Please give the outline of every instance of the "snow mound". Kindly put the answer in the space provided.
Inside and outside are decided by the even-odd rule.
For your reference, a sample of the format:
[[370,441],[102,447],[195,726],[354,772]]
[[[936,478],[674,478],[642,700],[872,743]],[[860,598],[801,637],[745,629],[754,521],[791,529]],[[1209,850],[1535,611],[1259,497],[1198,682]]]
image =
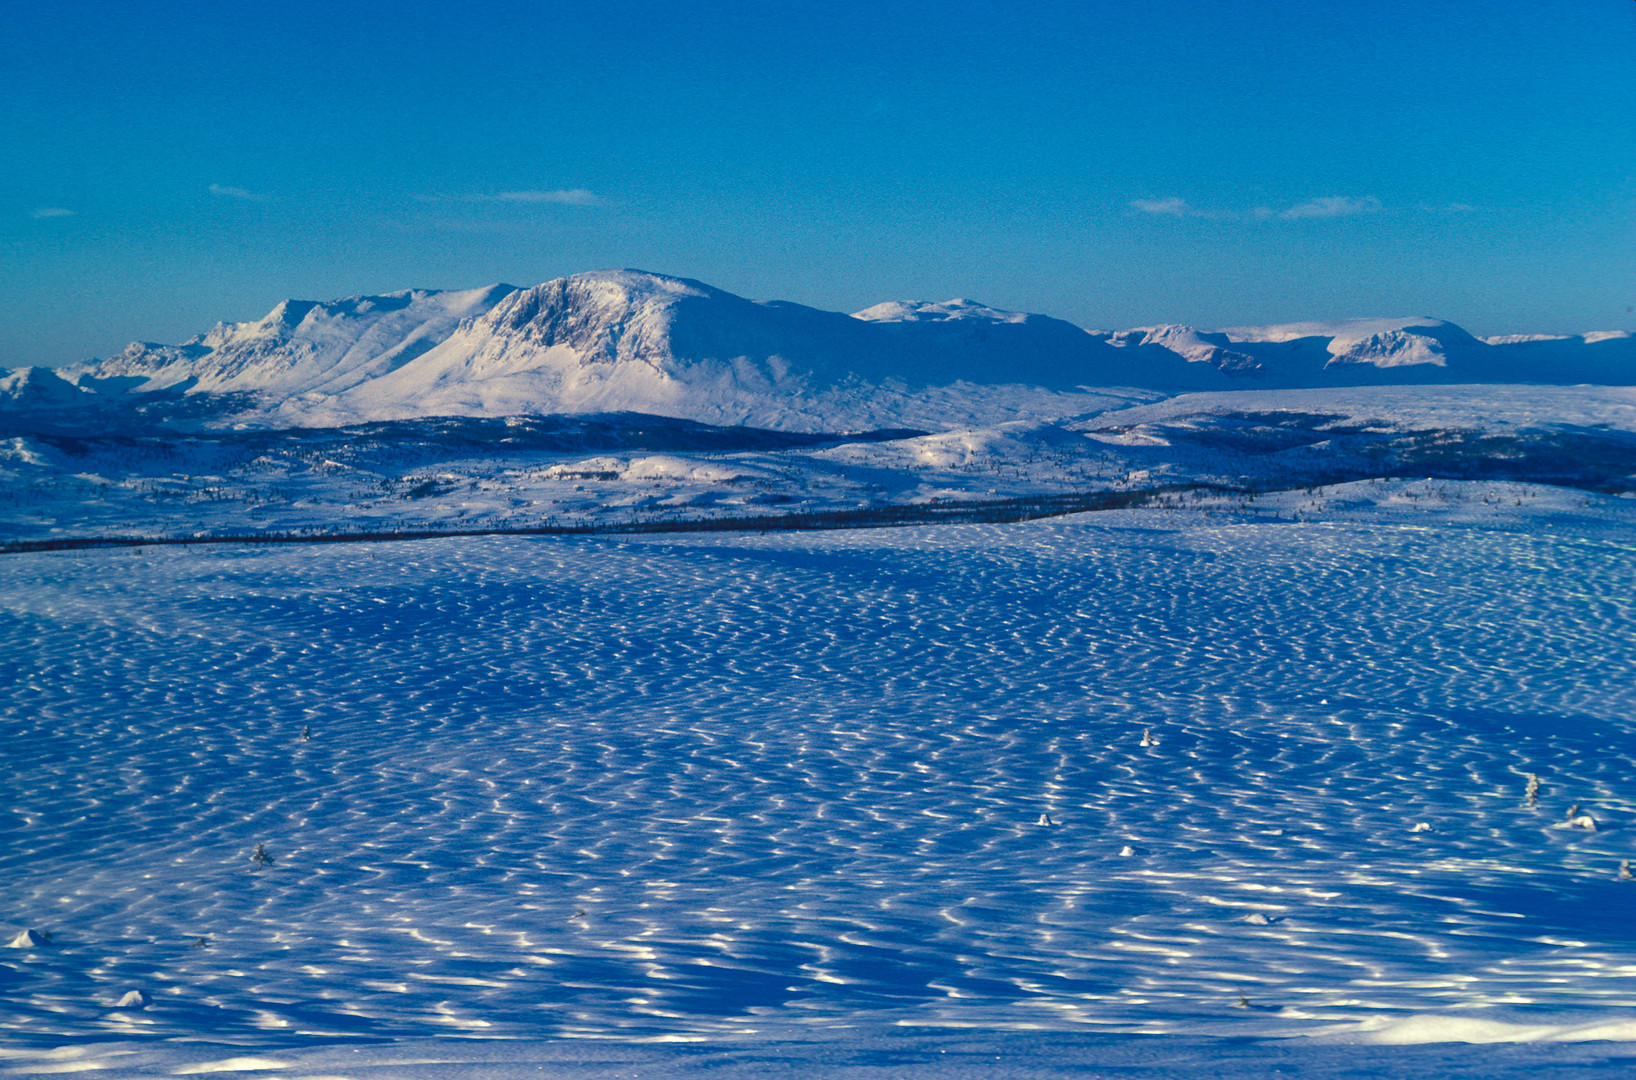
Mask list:
[[957,298],[942,302],[914,302],[892,301],[882,303],[852,314],[854,318],[871,322],[942,322],[962,320],[979,320],[998,323],[1022,323],[1039,316],[993,308],[967,299]]
[[1349,1041],[1390,1045],[1406,1045],[1455,1042],[1476,1044],[1603,1041],[1636,1042],[1636,1018],[1599,1018],[1574,1022],[1546,1023],[1482,1018],[1468,1015],[1418,1014],[1402,1018],[1364,1022],[1348,1030]]

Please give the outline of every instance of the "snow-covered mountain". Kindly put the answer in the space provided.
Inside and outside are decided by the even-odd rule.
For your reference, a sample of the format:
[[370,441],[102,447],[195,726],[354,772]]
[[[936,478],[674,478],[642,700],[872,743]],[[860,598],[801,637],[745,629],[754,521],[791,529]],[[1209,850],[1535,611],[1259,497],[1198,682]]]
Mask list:
[[334,395],[386,374],[410,362],[448,338],[462,320],[487,312],[498,300],[516,291],[514,286],[498,285],[466,291],[412,290],[326,302],[285,300],[259,321],[221,324],[181,345],[134,343],[116,357],[66,367],[62,372],[83,387],[101,391],[196,393],[252,392],[275,400],[298,395]]
[[28,366],[0,372],[0,410],[54,409],[73,408],[78,405],[93,400],[94,396],[90,390],[77,386],[48,369],[36,366]]
[[1449,323],[1430,318],[1374,319],[1205,331],[1177,324],[1113,332],[1089,331],[1047,316],[998,310],[967,300],[883,303],[849,316],[786,302],[749,300],[696,281],[631,270],[578,274],[526,289],[503,285],[458,292],[412,291],[329,302],[287,301],[256,322],[221,325],[181,345],[134,344],[117,356],[46,373],[10,374],[0,385],[0,411],[37,411],[92,400],[114,406],[169,397],[223,396],[221,413],[254,426],[326,425],[430,415],[493,415],[635,411],[715,423],[809,430],[1067,415],[1100,407],[1084,387],[1129,387],[1158,391],[1489,382],[1636,383],[1636,339],[1628,334],[1480,339]]

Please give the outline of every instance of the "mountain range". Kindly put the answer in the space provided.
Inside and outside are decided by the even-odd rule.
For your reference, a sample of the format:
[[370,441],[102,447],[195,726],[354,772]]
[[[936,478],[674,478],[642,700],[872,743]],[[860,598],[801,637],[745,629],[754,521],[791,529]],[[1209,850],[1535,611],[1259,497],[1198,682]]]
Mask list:
[[21,368],[0,372],[0,413],[61,417],[87,410],[246,427],[326,426],[433,415],[489,416],[633,411],[700,421],[793,430],[841,430],[909,423],[993,422],[1013,416],[1064,415],[1092,388],[1132,388],[1161,395],[1184,391],[1408,384],[1529,383],[1636,384],[1636,337],[1628,333],[1481,338],[1434,318],[1365,319],[1206,331],[1179,325],[1096,332],[1048,316],[999,310],[966,300],[884,303],[850,315],[779,301],[752,301],[696,281],[633,270],[579,273],[526,289],[501,284],[465,291],[413,290],[325,302],[287,300],[255,322],[223,323],[179,346],[135,343],[117,355],[57,369]]

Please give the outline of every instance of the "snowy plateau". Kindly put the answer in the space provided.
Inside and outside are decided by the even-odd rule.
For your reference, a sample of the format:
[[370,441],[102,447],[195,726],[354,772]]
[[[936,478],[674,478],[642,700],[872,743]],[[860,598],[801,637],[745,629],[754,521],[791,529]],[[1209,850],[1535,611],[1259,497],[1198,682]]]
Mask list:
[[315,1078],[894,1077],[1612,1077],[1636,1063],[1636,338],[1620,333],[1481,339],[1433,318],[1203,330],[1175,325],[1104,333],[967,301],[881,304],[853,315],[740,298],[694,281],[616,270],[545,283],[280,304],[264,319],[57,370],[0,371],[0,947],[0,1076],[123,1078],[223,1073]]

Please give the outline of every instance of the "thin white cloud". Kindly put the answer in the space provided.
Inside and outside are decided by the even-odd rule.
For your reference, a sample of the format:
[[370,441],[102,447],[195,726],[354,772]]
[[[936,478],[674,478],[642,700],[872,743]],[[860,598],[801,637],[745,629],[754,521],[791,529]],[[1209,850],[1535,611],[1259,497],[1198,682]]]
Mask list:
[[1131,200],[1128,205],[1138,212],[1151,215],[1224,221],[1251,220],[1257,221],[1332,218],[1380,212],[1385,205],[1376,197],[1330,196],[1314,198],[1284,209],[1278,209],[1264,205],[1255,207],[1246,212],[1195,207],[1180,197]]
[[584,189],[568,189],[548,191],[522,191],[502,192],[497,197],[500,201],[530,203],[551,203],[580,206],[594,205],[599,201],[592,191]]
[[76,211],[60,207],[42,207],[34,210],[31,215],[34,219],[62,218],[76,215]]
[[1128,205],[1135,210],[1148,215],[1217,220],[1236,220],[1240,215],[1231,211],[1197,207],[1192,205],[1180,197],[1170,196],[1165,198],[1132,200]]
[[1344,217],[1378,212],[1383,209],[1383,203],[1376,197],[1327,196],[1311,199],[1279,212],[1277,216],[1286,220]]
[[268,196],[239,187],[217,184],[211,184],[208,188],[209,192],[214,195],[248,201],[264,201]]
[[502,192],[446,196],[438,195],[425,195],[416,197],[419,201],[430,202],[552,204],[576,206],[590,206],[601,205],[602,201],[594,192],[586,189],[574,189],[506,191]]
[[1179,197],[1168,197],[1159,199],[1133,199],[1129,204],[1135,210],[1148,214],[1182,217],[1191,216],[1195,213],[1186,201]]

